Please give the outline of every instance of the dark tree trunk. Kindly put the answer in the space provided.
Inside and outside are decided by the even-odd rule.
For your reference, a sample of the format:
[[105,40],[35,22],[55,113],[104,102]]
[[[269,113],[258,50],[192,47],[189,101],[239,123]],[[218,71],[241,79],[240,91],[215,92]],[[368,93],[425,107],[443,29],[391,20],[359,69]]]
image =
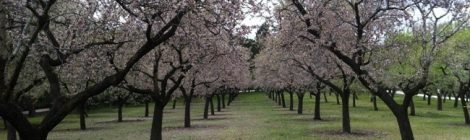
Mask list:
[[85,121],[86,117],[86,102],[82,102],[84,103],[81,103],[79,107],[80,121],[80,129],[82,130],[86,130],[86,119]]
[[441,94],[437,94],[437,110],[442,111],[442,95]]
[[406,109],[399,109],[400,113],[396,112],[394,114],[397,120],[399,126],[401,137],[402,140],[414,140],[414,138],[412,130],[409,119]]
[[374,111],[378,111],[377,101],[377,97],[374,95],[373,94],[372,99],[373,103]]
[[301,94],[297,94],[298,98],[298,108],[297,113],[299,114],[303,114],[303,101],[304,95],[302,92]]
[[163,113],[164,105],[163,107],[162,103],[156,102],[155,105],[154,110],[154,114],[152,122],[151,135],[150,140],[162,140],[162,127]]
[[430,93],[427,97],[427,105],[431,105],[431,99],[432,95]]
[[338,98],[340,98],[338,94],[336,93],[335,93],[337,104],[338,105],[340,105],[340,99]]
[[342,103],[342,126],[343,132],[347,133],[351,133],[350,119],[349,110],[349,93],[343,93],[342,97],[341,95]]
[[446,103],[447,95],[447,93],[442,95],[443,99],[443,101],[442,99],[443,103]]
[[293,93],[291,92],[289,92],[290,99],[290,103],[289,110],[293,111],[294,110],[293,107],[294,106],[293,103]]
[[192,97],[185,97],[185,107],[184,122],[184,127],[187,128],[191,127],[190,112],[191,102],[192,98],[191,100]]
[[281,96],[281,99],[283,100],[281,100],[283,108],[287,108],[286,107],[285,99],[284,92],[280,92]]
[[227,102],[227,106],[231,106],[230,105],[233,99],[233,94],[229,94],[229,97]]
[[326,92],[322,95],[324,95],[324,100],[327,104],[328,103],[328,99],[326,95],[327,93]]
[[204,108],[203,119],[208,119],[209,104],[209,97],[205,97],[205,104]]
[[314,116],[314,120],[321,120],[320,113],[320,106],[321,92],[317,92],[317,94],[315,94],[315,105]]
[[123,120],[122,114],[122,110],[124,105],[123,103],[119,103],[118,108],[118,122],[122,122]]
[[470,117],[468,113],[469,113],[468,111],[467,104],[465,100],[465,96],[464,93],[460,93],[460,99],[464,115],[465,123],[466,124],[470,124]]
[[17,140],[17,132],[15,128],[8,122],[6,123],[7,131],[8,131],[7,134],[7,140]]
[[279,106],[283,105],[282,104],[281,97],[281,93],[279,92],[276,93],[278,97],[278,100],[277,101]]
[[412,98],[410,102],[410,114],[411,116],[415,116],[416,115],[414,102],[413,97],[410,98]]
[[176,104],[177,100],[175,99],[173,100],[172,109],[175,109],[176,108]]
[[217,101],[217,112],[220,112],[221,110],[221,102],[220,95],[218,94],[216,95]]
[[33,104],[30,108],[29,106],[28,112],[28,116],[30,117],[34,117],[36,114],[36,110]]
[[425,101],[426,99],[426,94],[423,93],[423,97],[422,100]]
[[356,107],[356,102],[357,96],[355,92],[353,92],[353,107]]
[[145,117],[149,117],[149,103],[147,100],[145,103]]
[[213,98],[212,97],[214,96],[211,96],[209,102],[210,100],[210,105],[211,115],[215,115],[214,109]]
[[220,95],[222,96],[222,108],[226,109],[225,108],[225,94]]

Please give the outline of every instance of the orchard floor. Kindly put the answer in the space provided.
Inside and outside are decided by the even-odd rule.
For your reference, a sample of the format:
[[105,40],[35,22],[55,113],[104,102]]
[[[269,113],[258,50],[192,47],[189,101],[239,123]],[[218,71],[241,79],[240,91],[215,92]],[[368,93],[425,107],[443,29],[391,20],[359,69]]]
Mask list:
[[[212,139],[216,140],[225,139],[250,139],[254,140],[267,139],[317,139],[321,140],[377,139],[386,139],[393,140],[400,139],[397,125],[393,116],[383,103],[379,102],[379,111],[374,111],[367,95],[360,96],[356,107],[352,107],[351,100],[351,123],[353,134],[341,134],[341,106],[336,104],[336,99],[334,95],[328,96],[329,102],[325,103],[322,97],[321,109],[322,121],[314,121],[312,118],[314,102],[307,94],[304,100],[304,115],[298,115],[296,111],[291,111],[287,108],[283,108],[268,98],[265,94],[257,93],[247,93],[239,96],[233,103],[214,116],[209,116],[209,120],[202,120],[203,102],[198,99],[192,105],[192,128],[183,128],[183,104],[178,102],[176,109],[170,109],[171,103],[165,110],[163,139],[198,139],[205,140]],[[54,140],[142,140],[149,139],[151,123],[151,118],[142,117],[144,110],[143,106],[129,106],[124,109],[124,122],[116,123],[116,108],[107,108],[93,109],[87,119],[88,131],[79,131],[78,115],[74,114],[70,115],[49,135],[49,139]],[[417,116],[411,116],[411,121],[416,140],[436,140],[449,139],[453,140],[470,139],[470,126],[463,125],[463,117],[460,108],[453,108],[453,101],[447,101],[444,105],[444,111],[437,111],[434,99],[430,107],[420,98],[415,98]],[[5,130],[0,129],[0,139],[6,139]],[[34,122],[39,122],[40,117],[30,118]],[[294,94],[295,104],[297,110],[297,99]],[[288,94],[284,95],[288,104]]]

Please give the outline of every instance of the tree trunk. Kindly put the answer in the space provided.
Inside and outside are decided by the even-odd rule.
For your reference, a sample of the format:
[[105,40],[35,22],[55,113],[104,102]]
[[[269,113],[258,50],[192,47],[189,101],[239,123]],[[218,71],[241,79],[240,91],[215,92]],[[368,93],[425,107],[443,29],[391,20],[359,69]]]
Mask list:
[[328,99],[326,95],[327,93],[326,92],[322,95],[324,95],[324,100],[327,104],[328,103]]
[[357,96],[355,92],[353,92],[353,107],[356,107],[356,100]]
[[299,114],[303,114],[303,100],[304,94],[297,94],[298,98],[298,109],[297,113]]
[[443,99],[442,102],[445,103],[446,103],[447,95],[447,93],[442,95]]
[[147,100],[145,103],[145,117],[149,117],[149,103]]
[[281,100],[283,108],[287,108],[286,107],[285,99],[284,92],[281,92],[281,99],[283,100]]
[[205,97],[205,103],[204,110],[203,119],[208,119],[209,104],[209,97]]
[[293,107],[293,93],[291,92],[289,92],[290,98],[290,103],[289,110],[293,111],[294,110]]
[[210,100],[210,105],[211,115],[215,115],[214,109],[213,98],[212,97],[214,96],[211,96],[209,102]]
[[459,96],[454,96],[454,108],[457,108],[458,106],[459,97],[458,99]]
[[185,107],[184,122],[184,127],[187,128],[191,127],[190,112],[191,99],[192,101],[191,97],[185,97]]
[[425,101],[426,99],[426,94],[423,93],[423,97],[422,100]]
[[86,119],[85,121],[86,117],[86,101],[82,103],[82,105],[81,103],[79,107],[80,121],[80,129],[82,130],[86,130]]
[[373,103],[374,111],[378,111],[377,101],[377,97],[374,95],[373,94],[372,99]]
[[441,94],[437,94],[437,110],[442,111],[442,95]]
[[347,133],[351,133],[350,119],[349,112],[349,93],[343,93],[342,97],[341,95],[342,103],[342,126],[343,132]]
[[122,115],[122,111],[124,104],[123,103],[119,103],[118,108],[118,122],[122,122],[123,121],[122,117],[123,119]]
[[153,116],[151,132],[150,140],[162,140],[162,127],[163,113],[164,105],[163,107],[162,103],[157,102],[155,103],[154,112],[154,116]]
[[279,106],[283,105],[282,104],[281,97],[281,93],[277,92],[276,95],[277,93],[278,99],[277,101]]
[[431,99],[432,95],[430,93],[427,97],[427,105],[431,105]]
[[226,109],[225,108],[225,94],[222,94],[222,108]]
[[314,120],[321,120],[320,113],[320,104],[321,94],[319,91],[316,95],[315,93],[315,105],[314,116]]
[[340,103],[339,95],[336,93],[335,95],[336,97],[337,105],[341,104]]
[[17,140],[17,132],[15,128],[8,122],[6,123],[7,131],[8,131],[7,134],[7,140]]
[[470,124],[470,117],[468,113],[469,113],[468,111],[467,104],[465,100],[465,96],[464,93],[461,93],[460,95],[460,99],[464,115],[465,123],[466,124]]
[[414,102],[413,97],[411,97],[410,106],[410,114],[411,116],[415,116],[416,115]]
[[176,104],[177,100],[175,99],[173,100],[172,109],[175,109],[176,108]]
[[218,94],[216,95],[217,101],[217,111],[220,112],[221,110],[221,102],[220,95]]
[[400,112],[395,112],[394,114],[396,118],[398,123],[401,136],[401,139],[404,140],[414,140],[414,138],[411,126],[409,121],[409,117],[408,117],[406,109],[399,109]]

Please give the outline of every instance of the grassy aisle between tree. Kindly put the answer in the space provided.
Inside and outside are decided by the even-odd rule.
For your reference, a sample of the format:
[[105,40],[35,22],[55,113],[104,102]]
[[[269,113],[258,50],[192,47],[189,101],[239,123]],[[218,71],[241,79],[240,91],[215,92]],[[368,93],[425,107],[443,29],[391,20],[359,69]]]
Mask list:
[[[249,93],[241,95],[229,106],[221,112],[215,112],[216,116],[209,116],[209,120],[202,120],[203,102],[197,98],[192,105],[191,115],[192,119],[192,128],[183,128],[183,103],[179,101],[174,111],[169,104],[165,110],[164,123],[164,130],[163,134],[165,139],[230,139],[250,139],[254,140],[263,139],[329,139],[333,140],[362,139],[387,139],[392,140],[399,139],[398,127],[393,116],[381,101],[378,102],[379,111],[373,111],[372,105],[367,94],[359,97],[357,107],[353,108],[351,103],[351,123],[353,134],[341,134],[341,106],[337,105],[334,95],[328,96],[329,103],[321,102],[321,109],[322,121],[313,121],[313,115],[314,101],[306,95],[304,101],[304,115],[298,115],[296,111],[290,111],[286,108],[282,108],[268,98],[265,94],[257,93]],[[115,108],[106,108],[94,109],[89,113],[90,117],[86,119],[89,130],[79,131],[78,115],[74,114],[69,116],[50,134],[49,139],[54,140],[126,140],[131,139],[142,140],[149,139],[151,123],[151,118],[141,117],[144,110],[143,106],[124,107],[124,122],[116,123],[117,113]],[[417,109],[417,116],[410,117],[416,139],[435,140],[447,139],[456,140],[470,138],[470,126],[464,126],[461,108],[453,108],[453,102],[445,102],[443,111],[437,111],[434,99],[431,106],[426,105],[426,101],[422,101],[421,98],[414,98]],[[0,139],[6,139],[5,130],[0,130]],[[297,99],[294,95],[294,108],[297,108]],[[39,121],[40,117],[34,117],[33,121]],[[288,103],[288,95],[285,102]]]

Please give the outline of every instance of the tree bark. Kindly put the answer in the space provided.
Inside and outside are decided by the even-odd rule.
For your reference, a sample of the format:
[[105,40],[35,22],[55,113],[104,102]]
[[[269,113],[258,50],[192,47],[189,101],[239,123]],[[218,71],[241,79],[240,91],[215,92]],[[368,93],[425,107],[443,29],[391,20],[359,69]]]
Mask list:
[[80,129],[82,130],[86,130],[86,102],[82,102],[84,103],[81,103],[79,107],[80,121]]
[[298,98],[298,108],[297,113],[299,114],[303,114],[303,102],[304,94],[303,93],[299,93],[297,94]]
[[281,100],[283,108],[286,108],[285,98],[284,93],[282,90],[280,93],[281,95],[281,99],[283,100]]
[[220,95],[218,94],[216,94],[217,102],[217,112],[220,112],[221,110],[221,102]]
[[353,107],[356,107],[356,100],[357,96],[355,92],[353,92]]
[[339,96],[336,92],[335,94],[337,103],[337,105],[340,105],[340,101]]
[[225,109],[225,94],[220,95],[222,96],[222,108]]
[[280,107],[282,104],[281,97],[281,93],[280,92],[276,92],[276,93],[278,97],[278,98],[277,102]]
[[442,95],[441,94],[437,94],[437,109],[438,111],[442,111]]
[[149,103],[147,100],[145,103],[145,117],[149,117]]
[[172,109],[175,109],[176,108],[176,104],[177,100],[175,99],[173,100]]
[[123,103],[119,103],[118,108],[118,122],[123,122],[122,111],[124,104]]
[[15,128],[8,122],[6,123],[7,131],[8,131],[7,134],[7,140],[17,140],[17,132]]
[[185,97],[185,107],[184,122],[184,127],[187,128],[191,127],[190,113],[190,109],[191,101],[192,100],[191,97],[187,97],[186,99]]
[[321,120],[320,113],[320,106],[321,92],[317,92],[315,95],[315,105],[314,116],[314,120]]
[[204,108],[203,119],[208,119],[209,104],[209,97],[205,97],[205,104]]
[[396,112],[394,114],[396,118],[398,123],[401,136],[401,139],[404,140],[414,140],[414,138],[411,126],[409,121],[409,117],[408,117],[406,109],[399,109],[400,113]]
[[427,105],[431,105],[431,100],[432,94],[429,93],[428,97],[427,95]]
[[293,108],[293,93],[291,92],[289,92],[290,98],[290,103],[289,110],[291,111],[295,110]]
[[465,95],[464,93],[460,93],[460,99],[464,115],[465,123],[466,124],[470,124],[470,117],[468,113],[469,113],[468,111],[467,104],[465,99]]
[[459,97],[458,99],[459,96],[454,96],[454,108],[457,108],[458,106]]
[[215,115],[214,108],[213,100],[213,96],[210,96],[210,100],[208,101],[210,101],[210,105],[211,115]]
[[150,139],[153,140],[162,140],[162,129],[163,111],[164,107],[161,103],[157,102],[155,104],[154,110],[154,114],[152,122],[151,135]]
[[342,126],[343,132],[347,133],[351,133],[350,119],[349,108],[349,93],[343,93],[342,97],[341,95],[342,103]]
[[373,94],[372,99],[373,103],[374,111],[378,111],[377,101],[377,97],[374,95]]
[[324,95],[324,100],[327,104],[328,103],[328,99],[326,95],[327,93],[326,92],[322,95]]
[[413,97],[410,98],[412,98],[410,102],[410,114],[411,116],[415,116],[416,115],[414,102]]

